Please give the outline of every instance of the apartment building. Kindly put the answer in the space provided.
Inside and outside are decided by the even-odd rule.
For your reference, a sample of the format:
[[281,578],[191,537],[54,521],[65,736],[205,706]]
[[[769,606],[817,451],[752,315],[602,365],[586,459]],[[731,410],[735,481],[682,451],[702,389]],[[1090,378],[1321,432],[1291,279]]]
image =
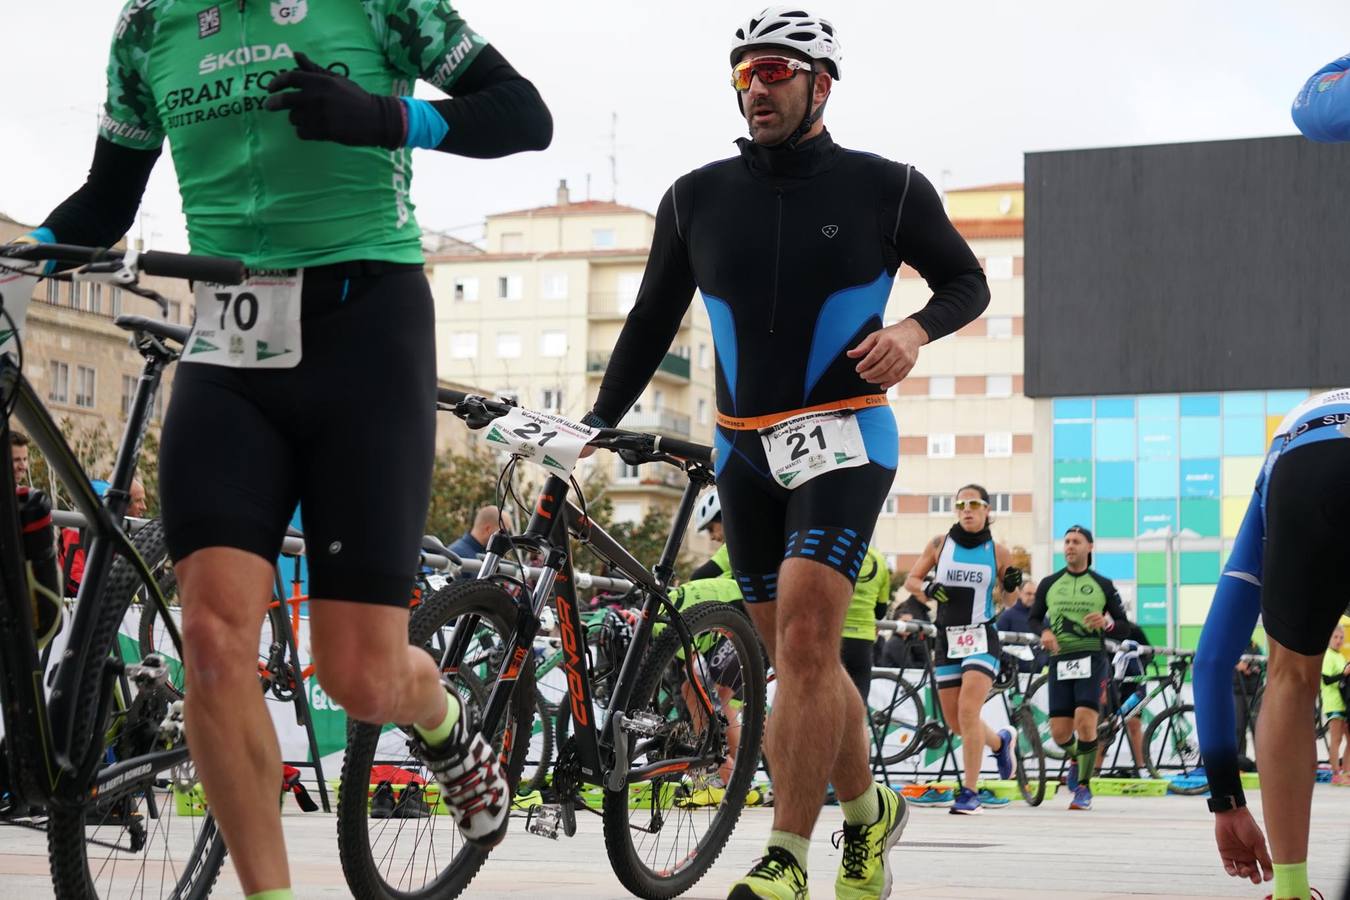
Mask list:
[[[893,494],[887,499],[873,541],[891,560],[893,570],[908,571],[927,540],[948,530],[954,520],[952,504],[957,489],[970,482],[985,486],[992,496],[995,538],[1006,545],[1032,546],[1034,405],[1023,393],[1023,193],[1020,182],[948,191],[945,196],[948,214],[984,267],[992,297],[984,315],[957,333],[923,349],[913,372],[890,393],[900,435],[900,460]],[[887,325],[902,319],[923,306],[932,294],[916,270],[904,265],[898,275],[887,308]]]
[[[634,304],[643,274],[656,219],[646,211],[610,201],[572,201],[565,181],[559,184],[554,204],[487,216],[483,253],[429,254],[428,265],[436,304],[438,372],[443,379],[475,385],[489,394],[513,397],[523,405],[579,418],[589,409],[626,316]],[[673,343],[644,394],[624,421],[625,427],[710,442],[714,412],[714,358],[711,332],[702,302],[692,302]],[[672,510],[684,487],[678,473],[664,466],[629,467],[610,454],[596,454],[591,464],[608,466],[616,519],[637,521],[652,507]]]

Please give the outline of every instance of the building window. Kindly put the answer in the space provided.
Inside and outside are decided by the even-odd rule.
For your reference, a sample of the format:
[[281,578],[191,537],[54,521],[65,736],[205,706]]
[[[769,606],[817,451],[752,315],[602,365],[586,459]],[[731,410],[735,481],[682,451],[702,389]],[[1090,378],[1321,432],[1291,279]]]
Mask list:
[[472,277],[455,277],[453,281],[453,300],[459,302],[479,302],[479,279]]
[[991,502],[990,511],[994,513],[1007,513],[1011,512],[1011,493],[996,493],[991,495]]
[[509,275],[498,277],[498,298],[505,300],[519,300],[522,295],[522,278],[518,275]]
[[59,303],[59,296],[60,282],[53,279],[46,280],[46,291],[45,296],[46,302],[55,305]]
[[930,434],[928,440],[928,458],[952,458],[955,454],[955,436],[951,434]]
[[698,344],[698,365],[700,369],[708,369],[710,364],[709,351],[708,345],[704,344]]
[[88,311],[97,314],[102,314],[103,286],[98,283],[94,283],[89,286],[88,293]]
[[1008,316],[993,316],[986,318],[987,337],[994,339],[1009,339],[1012,335],[1012,319]]
[[543,299],[552,300],[565,300],[568,295],[568,275],[564,273],[545,274],[541,281],[541,291]]
[[69,375],[69,368],[66,363],[55,361],[50,361],[49,366],[50,385],[47,397],[49,401],[63,404],[68,402]]
[[659,389],[654,389],[652,395],[652,408],[655,412],[661,410],[664,406],[664,393]]
[[616,247],[616,234],[614,229],[610,228],[600,228],[598,229],[592,229],[592,245],[594,249],[611,249]]
[[138,380],[135,376],[123,374],[121,378],[122,393],[121,394],[121,414],[123,418],[129,417],[136,391]]
[[898,507],[898,499],[896,495],[892,494],[886,497],[882,511],[884,515],[895,515]]
[[626,273],[618,276],[618,286],[617,295],[619,312],[626,313],[633,308],[641,285],[642,273]]
[[637,480],[639,477],[639,466],[635,464],[630,464],[620,459],[617,461],[617,478],[621,480]]
[[77,366],[75,406],[92,410],[95,404],[96,371],[92,368],[84,366]]
[[928,394],[930,398],[950,398],[955,396],[955,380],[954,376],[932,376],[929,380],[929,390]]
[[953,499],[951,495],[930,495],[929,500],[929,514],[950,514],[953,509]]
[[1012,394],[1012,379],[1010,375],[988,375],[986,378],[986,395],[990,397],[1010,397]]
[[1008,457],[1012,455],[1012,434],[1007,432],[991,432],[984,435],[984,456],[989,457]]
[[170,300],[168,304],[167,316],[169,321],[177,323],[182,321],[182,302]]
[[498,358],[509,359],[519,358],[522,353],[522,345],[521,336],[517,333],[498,333],[496,340],[496,354]]
[[78,282],[73,281],[68,284],[68,305],[74,309],[80,309],[81,307],[84,285]]
[[478,340],[479,336],[477,332],[453,332],[450,336],[450,358],[455,359],[471,359],[476,358],[478,351]]
[[623,523],[638,524],[642,519],[642,507],[640,503],[615,503],[613,509],[613,521],[616,523]]
[[985,260],[985,272],[987,280],[1009,280],[1013,278],[1014,266],[1012,256],[991,256]]
[[709,425],[709,407],[706,399],[699,398],[697,402],[697,420],[700,425]]
[[561,413],[563,408],[563,397],[562,390],[558,388],[546,388],[541,391],[541,410],[556,413]]
[[524,236],[523,232],[509,232],[501,234],[501,253],[519,253],[524,251]]
[[540,355],[544,357],[556,358],[565,356],[567,352],[567,336],[565,331],[545,331],[540,335],[539,348]]
[[[111,288],[109,292],[109,296],[110,316],[116,317],[122,314],[122,291],[117,288]],[[171,311],[173,302],[171,300]]]

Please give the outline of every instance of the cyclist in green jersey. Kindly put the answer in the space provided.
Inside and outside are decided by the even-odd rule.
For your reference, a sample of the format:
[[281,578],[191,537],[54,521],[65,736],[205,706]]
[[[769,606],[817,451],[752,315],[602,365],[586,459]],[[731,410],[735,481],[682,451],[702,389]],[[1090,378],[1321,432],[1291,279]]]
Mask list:
[[1030,617],[1033,629],[1041,632],[1041,644],[1051,655],[1049,663],[1049,711],[1051,735],[1069,757],[1068,788],[1073,794],[1070,810],[1091,810],[1092,802],[1090,782],[1096,760],[1098,719],[1107,696],[1108,662],[1104,652],[1103,636],[1126,637],[1129,627],[1123,603],[1112,582],[1091,569],[1093,538],[1089,529],[1075,525],[1066,530],[1063,546],[1066,567],[1040,581]]
[[[444,0],[204,0],[129,0],[118,18],[110,51],[107,97],[87,181],[24,240],[108,247],[126,233],[166,138],[172,150],[192,252],[242,259],[252,271],[242,286],[197,285],[197,319],[177,371],[162,438],[160,485],[168,544],[183,597],[187,729],[196,767],[248,898],[289,900],[290,881],[277,803],[282,768],[274,729],[257,686],[257,635],[271,597],[273,564],[298,501],[309,548],[313,657],[322,688],[356,720],[414,723],[421,756],[440,782],[466,840],[488,848],[504,835],[509,796],[492,747],[471,729],[428,656],[407,646],[408,607],[429,498],[435,427],[434,314],[409,190],[413,147],[484,158],[548,146],[553,124],[538,92]],[[435,100],[413,99],[413,82],[420,79],[450,96]]]
[[875,545],[870,544],[860,568],[853,595],[846,613],[841,643],[841,659],[845,669],[866,703],[869,695],[873,655],[877,632],[876,620],[883,615],[890,600],[891,577],[885,558]]

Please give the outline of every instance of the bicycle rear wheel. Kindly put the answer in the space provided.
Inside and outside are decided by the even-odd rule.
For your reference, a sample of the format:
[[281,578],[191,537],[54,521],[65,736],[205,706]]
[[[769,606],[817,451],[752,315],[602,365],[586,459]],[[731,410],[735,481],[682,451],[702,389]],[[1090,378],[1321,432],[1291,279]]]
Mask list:
[[1045,750],[1031,709],[1024,705],[1019,707],[1012,713],[1017,735],[1015,747],[1016,763],[1016,778],[1024,800],[1029,806],[1038,806],[1044,800],[1048,776]]
[[[380,726],[351,721],[337,812],[339,853],[349,889],[358,900],[412,900],[416,898],[453,898],[463,892],[487,858],[487,852],[466,843],[438,798],[426,796],[430,815],[417,816],[397,805],[389,818],[371,818],[369,796],[377,781],[435,784],[434,778],[412,749],[411,728],[394,724]],[[463,712],[482,728],[482,714],[516,626],[516,607],[503,587],[487,581],[455,582],[424,600],[410,620],[410,642],[434,655],[439,665],[455,627],[478,623],[457,673],[446,672],[463,703]],[[516,789],[530,742],[515,736],[529,736],[534,709],[533,656],[528,654],[502,723],[485,730],[495,747],[507,754],[506,775],[511,790]]]
[[[209,895],[227,851],[187,755],[181,715],[181,668],[168,664],[159,678],[146,677],[119,682],[109,716],[93,725],[93,740],[103,748],[104,762],[94,776],[98,797],[76,806],[53,806],[48,823],[48,846],[55,896],[63,899],[156,897],[198,900]],[[102,660],[117,651],[118,629],[135,593],[146,590],[135,568],[120,556],[113,564],[100,602],[100,616],[90,644],[90,661]],[[162,524],[157,521],[144,526],[133,541],[167,595],[176,588],[164,543]],[[77,708],[77,721],[96,718],[99,703],[101,667],[90,665]],[[170,750],[163,756],[146,755]]]
[[1065,751],[1052,740],[1049,724],[1049,675],[1047,671],[1035,677],[1029,684],[1021,706],[1027,709],[1031,716],[1042,747],[1047,757],[1056,760],[1065,760]]
[[873,671],[871,697],[886,697],[878,707],[868,703],[869,730],[871,737],[871,763],[874,767],[895,765],[911,756],[924,745],[918,738],[918,733],[927,718],[921,698],[915,687],[895,672]]
[[1188,703],[1168,708],[1149,724],[1144,737],[1146,764],[1151,776],[1156,779],[1173,779],[1170,790],[1180,794],[1197,795],[1208,791],[1208,784],[1199,771],[1203,766],[1194,716],[1194,707]]
[[[614,871],[625,888],[642,898],[670,898],[685,892],[701,878],[723,849],[741,812],[753,776],[758,767],[765,715],[765,658],[747,614],[729,604],[714,602],[694,605],[683,612],[698,656],[687,663],[677,629],[669,626],[652,645],[640,671],[625,718],[638,720],[628,730],[631,783],[620,791],[605,790],[603,808],[605,842]],[[711,729],[700,696],[707,696],[727,727]],[[718,784],[719,768],[726,780]]]

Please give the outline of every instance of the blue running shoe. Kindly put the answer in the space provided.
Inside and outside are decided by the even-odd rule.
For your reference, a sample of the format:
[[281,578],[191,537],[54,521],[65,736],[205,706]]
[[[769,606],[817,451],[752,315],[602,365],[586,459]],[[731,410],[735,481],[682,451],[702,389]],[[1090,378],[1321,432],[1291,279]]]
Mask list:
[[1090,788],[1085,785],[1081,785],[1074,791],[1074,796],[1069,807],[1070,810],[1091,810],[1093,797]]
[[981,797],[974,791],[963,786],[957,794],[952,806],[949,811],[950,814],[973,815],[979,814],[982,809]]
[[981,804],[988,807],[997,808],[1007,806],[1010,802],[1007,798],[1003,798],[996,795],[990,790],[986,788],[980,788],[978,792],[978,798]]
[[955,797],[950,789],[928,787],[921,795],[905,798],[909,804],[921,806],[939,806],[950,805]]
[[1078,769],[1078,762],[1076,760],[1069,762],[1066,778],[1066,783],[1070,792],[1076,792],[1079,786]]
[[1014,746],[1015,736],[1009,729],[1001,729],[998,734],[1002,742],[995,754],[1000,780],[1006,780],[1012,777],[1014,770]]

